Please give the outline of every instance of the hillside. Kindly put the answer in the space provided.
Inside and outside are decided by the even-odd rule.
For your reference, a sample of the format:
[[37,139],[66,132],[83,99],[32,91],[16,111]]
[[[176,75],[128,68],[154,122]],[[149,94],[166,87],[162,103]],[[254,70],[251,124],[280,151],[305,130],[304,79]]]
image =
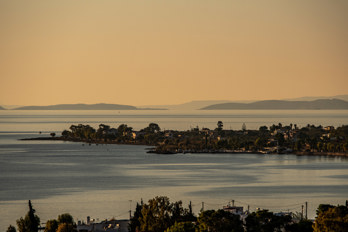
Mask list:
[[348,95],[337,95],[333,96],[308,96],[296,98],[283,99],[281,100],[292,101],[311,101],[325,99],[338,99],[346,101],[348,101]]
[[6,109],[1,106],[0,107],[0,110],[4,110]]
[[231,109],[240,110],[255,110],[259,109],[287,110],[287,109],[291,110],[304,109],[313,110],[336,109],[348,109],[348,102],[343,100],[337,99],[318,99],[320,100],[308,101],[292,101],[274,100],[270,100],[260,101],[249,103],[232,103],[214,104],[200,109],[203,110],[233,110]]
[[196,101],[191,101],[186,103],[173,105],[150,105],[138,106],[141,107],[160,108],[163,108],[171,110],[197,110],[210,105],[216,104],[227,103],[232,101],[222,100],[204,100],[198,101],[198,100]]
[[128,105],[110,104],[106,104],[100,103],[102,104],[62,104],[46,106],[26,106],[13,109],[15,110],[137,110],[137,108],[133,106]]

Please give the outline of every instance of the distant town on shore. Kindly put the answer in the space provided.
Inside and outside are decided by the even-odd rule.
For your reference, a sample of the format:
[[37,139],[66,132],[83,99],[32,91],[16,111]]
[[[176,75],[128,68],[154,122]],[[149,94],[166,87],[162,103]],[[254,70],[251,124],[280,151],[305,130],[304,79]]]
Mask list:
[[57,140],[79,142],[90,145],[95,144],[123,144],[148,145],[153,147],[149,152],[161,154],[192,153],[247,153],[270,154],[324,155],[348,156],[348,125],[344,125],[336,128],[332,126],[310,125],[300,128],[296,124],[284,125],[280,123],[271,125],[270,127],[262,126],[257,130],[248,130],[246,124],[242,125],[240,130],[225,130],[222,121],[218,121],[215,129],[203,128],[196,127],[186,131],[170,130],[161,130],[160,126],[155,123],[151,123],[143,129],[136,131],[131,127],[125,124],[121,124],[116,129],[108,125],[102,124],[96,129],[88,125],[81,124],[75,125],[71,125],[69,129],[64,130],[59,137],[55,133],[51,133],[51,137],[30,138],[26,140]]

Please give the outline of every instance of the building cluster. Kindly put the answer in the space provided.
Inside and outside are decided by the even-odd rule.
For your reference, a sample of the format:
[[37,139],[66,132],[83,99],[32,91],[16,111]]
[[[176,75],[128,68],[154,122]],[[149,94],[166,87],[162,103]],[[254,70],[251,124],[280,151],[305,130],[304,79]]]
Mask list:
[[128,232],[129,220],[115,220],[117,219],[104,220],[98,223],[95,219],[91,219],[88,215],[86,222],[80,221],[78,221],[77,226],[76,228],[77,232]]
[[[250,213],[250,209],[248,205],[248,209],[244,211],[244,207],[242,206],[235,206],[234,204],[234,200],[227,205],[222,207],[225,212],[228,212],[235,215],[239,215],[241,220],[245,223],[245,219],[247,218]],[[293,213],[291,212],[274,212],[276,213],[272,213],[276,216],[293,216]],[[262,210],[264,209],[259,208],[255,209],[258,211]]]

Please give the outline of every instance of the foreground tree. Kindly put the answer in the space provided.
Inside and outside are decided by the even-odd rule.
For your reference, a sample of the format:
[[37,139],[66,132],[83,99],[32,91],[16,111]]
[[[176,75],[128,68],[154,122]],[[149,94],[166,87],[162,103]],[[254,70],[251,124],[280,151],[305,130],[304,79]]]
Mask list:
[[74,221],[72,216],[68,213],[65,213],[58,216],[58,223],[60,224],[65,223],[70,224],[74,224]]
[[14,226],[10,225],[7,230],[6,232],[16,232],[16,228]]
[[257,232],[282,231],[289,225],[291,221],[291,217],[289,216],[277,216],[267,210],[259,210],[261,211],[254,212],[249,215],[246,219],[246,224],[247,232]]
[[286,228],[286,232],[313,232],[313,227],[312,229],[313,222],[309,220],[307,220],[303,219],[305,220],[301,220],[297,223],[294,223],[287,226]]
[[329,205],[320,205],[317,211],[317,217],[313,226],[314,232],[323,232],[321,231],[330,232],[347,232],[348,230],[348,208],[344,206],[337,206],[337,207]]
[[56,232],[77,232],[77,231],[73,224],[64,223],[60,223],[62,224],[59,224],[58,229],[57,228]]
[[62,232],[72,232],[76,231],[76,230],[73,218],[69,213],[66,213],[59,215],[57,221],[56,219],[48,220],[46,223],[45,229],[44,232],[58,232],[58,230]]
[[48,220],[46,223],[45,229],[44,232],[56,232],[56,231],[58,227],[58,221],[54,219],[52,220]]
[[131,232],[135,232],[140,230],[140,228],[141,224],[139,220],[142,215],[143,201],[144,200],[141,200],[141,204],[137,203],[136,208],[136,209],[133,216],[130,220],[129,227],[129,231]]
[[198,218],[198,229],[195,231],[204,232],[209,232],[207,231],[214,232],[244,232],[243,226],[241,221],[239,215],[235,215],[229,212],[225,212],[224,210],[206,210],[208,211],[203,211]]
[[[137,204],[136,210],[132,219],[130,220],[129,229],[130,232],[142,231],[151,232],[162,232],[171,229],[188,228],[188,224],[196,221],[196,218],[192,212],[192,206],[190,202],[189,209],[182,208],[182,202],[180,201],[172,203],[170,202],[168,197],[160,196],[149,200],[148,204],[144,204],[141,200],[141,204]],[[176,224],[174,223],[178,224],[174,227],[170,228]]]
[[195,232],[195,225],[191,222],[179,222],[181,223],[174,222],[176,223],[165,231],[168,232]]
[[36,215],[35,214],[35,209],[33,209],[30,199],[29,201],[29,210],[25,217],[23,218],[18,219],[17,222],[18,231],[21,232],[38,232],[38,228],[40,224],[40,218]]
[[149,200],[148,204],[144,204],[142,211],[142,217],[140,218],[141,226],[141,231],[162,232],[171,226],[172,205],[169,200],[169,198],[163,196],[161,197],[157,197],[153,199]]

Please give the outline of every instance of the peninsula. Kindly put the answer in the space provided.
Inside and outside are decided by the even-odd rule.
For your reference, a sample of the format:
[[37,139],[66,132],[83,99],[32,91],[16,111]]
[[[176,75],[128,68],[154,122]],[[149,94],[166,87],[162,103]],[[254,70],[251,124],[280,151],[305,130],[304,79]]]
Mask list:
[[59,137],[55,133],[51,133],[51,137],[45,137],[26,139],[24,140],[57,140],[77,142],[82,142],[90,145],[95,144],[123,144],[146,145],[153,146],[150,152],[161,154],[190,153],[244,153],[277,154],[318,155],[348,156],[348,124],[337,128],[330,126],[320,126],[310,125],[300,128],[295,124],[285,125],[279,124],[268,127],[263,125],[257,130],[247,130],[244,123],[241,130],[227,130],[223,129],[223,122],[218,120],[216,129],[202,128],[194,128],[190,130],[183,131],[171,130],[161,130],[158,124],[151,123],[143,129],[137,131],[125,124],[121,124],[116,128],[112,128],[108,125],[102,124],[96,129],[88,125],[79,124],[70,126],[69,130],[64,130]]

